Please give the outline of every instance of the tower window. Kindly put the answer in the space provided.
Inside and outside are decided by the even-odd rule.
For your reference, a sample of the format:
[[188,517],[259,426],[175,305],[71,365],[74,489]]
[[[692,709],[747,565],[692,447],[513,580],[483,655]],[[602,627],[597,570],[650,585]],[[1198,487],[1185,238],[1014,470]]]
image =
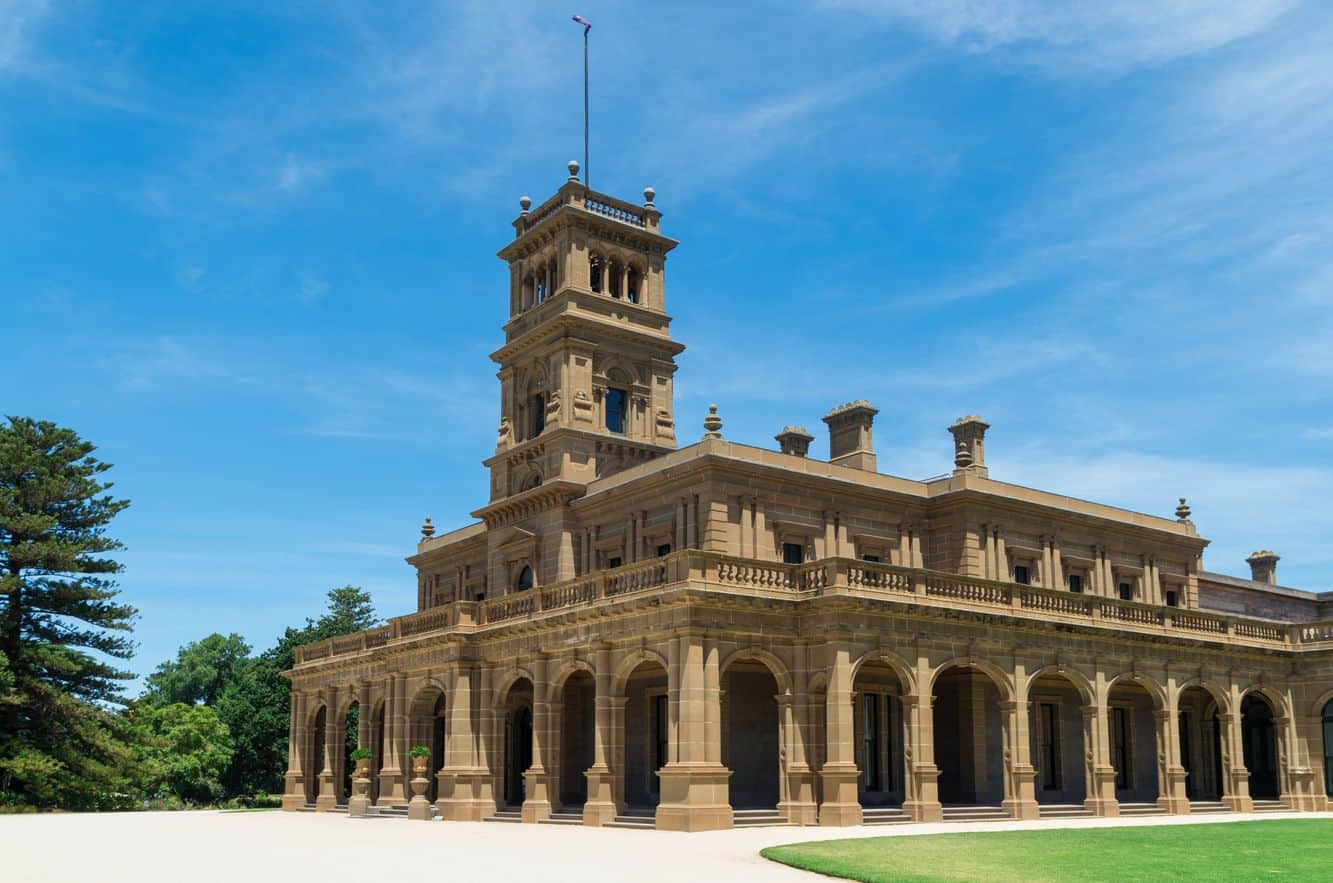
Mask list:
[[1019,584],[1026,585],[1030,584],[1030,577],[1029,568],[1024,565],[1016,565],[1014,568],[1014,582]]
[[531,568],[525,565],[521,570],[515,585],[515,591],[525,591],[533,588],[533,574]]
[[1070,592],[1077,593],[1083,593],[1083,583],[1082,576],[1078,574],[1070,574],[1068,577],[1068,587]]
[[600,256],[594,255],[590,259],[590,287],[593,292],[601,294],[604,290],[604,282],[605,264],[603,260]]
[[631,266],[628,271],[627,278],[626,299],[633,303],[640,303],[640,290],[642,282],[642,276],[637,268]]
[[1178,593],[1174,590],[1167,590],[1165,593],[1165,604],[1170,607],[1175,607],[1179,606],[1178,601]]
[[623,390],[611,388],[606,391],[605,406],[606,428],[611,432],[624,435],[625,429],[626,405],[627,393]]
[[786,564],[800,564],[804,562],[804,546],[800,543],[794,543],[788,542],[783,544],[783,562]]
[[609,277],[607,288],[610,295],[615,298],[619,298],[623,296],[622,287],[622,277],[624,270],[623,265],[613,262],[608,265]]
[[669,555],[673,549],[670,544],[662,544],[657,546],[657,557],[663,557]]
[[1127,582],[1121,582],[1118,586],[1118,594],[1120,599],[1128,601],[1133,599],[1133,589],[1131,584]]
[[532,415],[531,413],[532,433],[532,437],[539,436],[545,427],[546,405],[545,396],[539,393],[532,396],[531,403]]

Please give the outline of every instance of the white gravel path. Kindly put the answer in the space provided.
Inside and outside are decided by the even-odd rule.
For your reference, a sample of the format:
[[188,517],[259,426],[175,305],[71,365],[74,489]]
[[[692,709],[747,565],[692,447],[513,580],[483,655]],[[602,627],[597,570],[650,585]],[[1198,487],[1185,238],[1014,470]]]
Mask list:
[[816,881],[824,879],[760,859],[757,851],[768,845],[821,839],[1043,828],[1217,823],[1278,818],[1333,818],[1333,813],[1238,815],[1229,814],[1099,820],[1091,819],[841,828],[759,828],[692,834],[567,826],[478,823],[413,822],[403,819],[355,820],[340,814],[181,812],[0,816],[0,877],[5,883],[187,881],[202,883],[327,883],[385,881],[539,880],[545,883],[617,881],[691,883],[714,881]]

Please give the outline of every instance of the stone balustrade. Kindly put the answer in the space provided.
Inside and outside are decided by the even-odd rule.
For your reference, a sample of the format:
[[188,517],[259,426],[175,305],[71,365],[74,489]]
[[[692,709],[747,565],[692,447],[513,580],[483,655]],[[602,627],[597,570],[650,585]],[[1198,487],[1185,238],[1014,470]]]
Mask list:
[[649,591],[686,589],[806,599],[829,594],[906,602],[928,608],[972,609],[1038,619],[1122,626],[1135,631],[1190,638],[1221,639],[1270,647],[1301,647],[1333,643],[1333,622],[1285,623],[1196,610],[1189,610],[845,558],[832,558],[796,565],[688,550],[481,602],[456,602],[390,620],[383,627],[296,648],[297,665],[357,654],[390,644],[451,630],[463,632],[569,613],[618,602]]

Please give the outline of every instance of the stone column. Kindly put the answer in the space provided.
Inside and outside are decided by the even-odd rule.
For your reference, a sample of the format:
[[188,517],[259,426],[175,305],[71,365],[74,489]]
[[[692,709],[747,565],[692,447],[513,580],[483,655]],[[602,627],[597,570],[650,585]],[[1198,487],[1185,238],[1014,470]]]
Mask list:
[[304,718],[305,706],[305,697],[293,690],[289,692],[289,712],[288,767],[284,776],[284,793],[282,803],[282,809],[290,811],[304,808],[306,800],[303,770],[303,756],[306,739],[306,730]]
[[[1330,803],[1324,787],[1322,718],[1320,714],[1298,716],[1297,723],[1291,725],[1292,734],[1291,739],[1294,748],[1293,757],[1297,762],[1292,771],[1294,796],[1291,807],[1299,811],[1326,811]],[[1289,698],[1288,703],[1290,707],[1299,708]]]
[[437,794],[435,806],[444,820],[481,820],[474,817],[472,779],[477,773],[475,757],[475,735],[472,712],[472,680],[476,670],[464,662],[445,675],[448,686],[446,701],[446,713],[447,721],[443,763],[437,774]]
[[915,821],[941,821],[942,807],[938,798],[938,783],[939,771],[934,760],[933,735],[933,704],[930,686],[931,671],[928,659],[919,655],[913,684],[904,684],[905,691],[902,700],[905,741],[904,745],[905,789],[904,812]]
[[1035,799],[1035,782],[1036,772],[1030,760],[1030,745],[1028,687],[1025,666],[1016,663],[1013,678],[1013,699],[999,701],[1002,723],[1002,740],[1005,760],[1004,779],[1005,797],[1001,805],[1013,819],[1031,819],[1039,817],[1039,809]]
[[[1116,771],[1111,761],[1110,752],[1109,690],[1103,670],[1099,668],[1095,675],[1092,704],[1084,706],[1085,773],[1087,794],[1084,807],[1098,817],[1113,817],[1119,815],[1119,804],[1115,794]],[[1099,564],[1095,562],[1094,573],[1098,572]]]
[[388,674],[385,681],[385,696],[383,726],[384,732],[384,757],[380,759],[380,774],[379,795],[375,805],[384,806],[404,803],[406,799],[401,747],[399,743],[401,726],[399,721],[401,700],[400,696],[403,676],[398,674]]
[[1159,771],[1159,792],[1157,804],[1168,813],[1179,814],[1189,814],[1190,808],[1186,786],[1188,771],[1183,768],[1179,738],[1179,690],[1174,677],[1168,676],[1165,683],[1166,697],[1165,707],[1153,710],[1157,728]]
[[549,771],[551,767],[551,758],[546,757],[550,736],[549,730],[552,714],[548,676],[549,662],[545,656],[538,656],[533,665],[533,715],[532,738],[532,765],[523,775],[526,784],[524,801],[521,810],[522,822],[534,823],[550,817],[552,808],[551,796],[554,776]]
[[615,819],[617,809],[611,762],[613,748],[612,715],[612,673],[609,644],[600,644],[596,650],[594,675],[595,687],[594,757],[592,765],[584,773],[587,783],[587,797],[583,810],[583,823],[587,826],[601,826]]
[[358,748],[371,748],[371,723],[372,715],[370,695],[371,697],[371,690],[369,682],[362,682],[357,689],[358,717],[358,727],[357,744]]
[[479,685],[476,696],[472,700],[472,716],[476,722],[472,748],[477,770],[471,782],[473,804],[472,815],[484,819],[494,815],[497,807],[496,794],[502,793],[497,784],[497,763],[501,753],[499,741],[501,737],[496,731],[497,717],[493,692],[494,669],[489,664],[481,663],[477,674]]
[[810,647],[803,644],[796,647],[797,664],[793,673],[794,689],[783,711],[786,748],[787,819],[794,824],[807,825],[817,824],[818,806],[815,799],[815,773],[810,765],[809,738],[811,727],[810,716],[809,665]]
[[335,768],[336,764],[337,740],[345,738],[344,727],[337,726],[335,720],[338,697],[337,688],[329,688],[326,693],[324,717],[325,722],[322,761],[317,760],[321,765],[319,776],[319,793],[315,803],[316,811],[321,812],[333,809],[338,803]]
[[[1253,804],[1248,785],[1249,773],[1244,764],[1240,723],[1240,714],[1229,711],[1217,715],[1222,728],[1222,762],[1224,785],[1224,795],[1221,802],[1232,812],[1253,812]],[[1238,710],[1240,703],[1239,692],[1233,688],[1231,692],[1231,707]]]
[[716,701],[709,702],[705,639],[696,634],[678,635],[669,672],[669,704],[675,706],[675,729],[670,762],[658,772],[661,798],[656,815],[656,827],[668,830],[693,831],[731,828],[732,820],[728,784],[731,773],[720,762],[707,760],[715,751],[720,757],[720,741],[715,749],[709,736],[709,719],[721,720],[721,713]]
[[824,802],[819,806],[819,824],[829,826],[859,825],[863,821],[858,792],[859,771],[855,762],[854,709],[852,690],[852,664],[850,648],[845,641],[832,641],[824,648],[829,677],[826,699],[826,758],[820,772]]

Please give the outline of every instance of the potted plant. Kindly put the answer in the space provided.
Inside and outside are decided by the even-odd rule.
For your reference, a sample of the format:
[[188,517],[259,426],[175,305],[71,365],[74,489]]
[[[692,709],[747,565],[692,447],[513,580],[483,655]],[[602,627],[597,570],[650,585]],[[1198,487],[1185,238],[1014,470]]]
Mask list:
[[427,772],[431,752],[428,747],[419,745],[412,747],[409,751],[414,776],[420,777],[424,777]]
[[372,756],[370,748],[360,747],[351,752],[349,756],[355,763],[355,778],[370,778],[370,760]]

